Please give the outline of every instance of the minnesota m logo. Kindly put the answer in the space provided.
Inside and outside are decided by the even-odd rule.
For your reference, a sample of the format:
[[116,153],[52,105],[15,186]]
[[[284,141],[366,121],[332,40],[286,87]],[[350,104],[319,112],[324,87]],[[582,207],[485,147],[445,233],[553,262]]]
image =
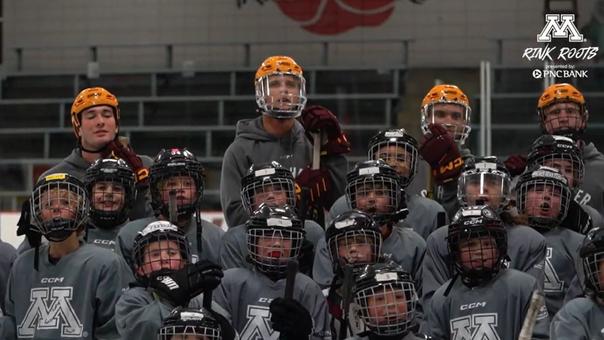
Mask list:
[[[70,302],[72,298],[72,287],[53,287],[51,288],[35,288],[31,290],[30,299],[31,303],[22,322],[17,327],[19,337],[33,337],[37,330],[61,329],[61,337],[66,337],[81,338],[83,334],[83,327]],[[48,300],[50,306],[46,305]]]
[[575,14],[545,14],[546,23],[542,31],[537,37],[537,42],[551,42],[551,38],[568,38],[568,42],[583,42],[584,40],[583,36],[574,24],[575,18]]
[[247,309],[247,318],[248,320],[241,333],[240,339],[245,340],[279,340],[279,332],[274,331],[270,326],[270,314],[269,307],[253,305],[249,305]]
[[450,324],[451,340],[501,340],[496,330],[497,322],[497,313],[484,313],[482,314],[474,314],[450,320]]

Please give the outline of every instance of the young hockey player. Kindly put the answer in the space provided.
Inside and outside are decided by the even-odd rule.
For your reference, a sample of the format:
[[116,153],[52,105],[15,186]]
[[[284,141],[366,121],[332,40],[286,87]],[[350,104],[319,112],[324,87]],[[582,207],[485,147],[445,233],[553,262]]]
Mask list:
[[89,208],[89,201],[83,184],[73,176],[65,173],[55,173],[43,177],[35,186],[31,196],[31,202],[33,221],[32,230],[42,235],[48,240],[48,244],[38,244],[17,258],[11,270],[5,302],[6,306],[5,315],[2,319],[2,333],[0,338],[9,340],[19,338],[48,339],[77,338],[82,339],[114,339],[118,337],[115,322],[114,311],[115,305],[124,288],[132,278],[126,265],[121,258],[109,250],[80,242],[80,235],[84,232]]
[[[466,160],[472,157],[470,150],[464,144],[471,130],[470,124],[471,112],[469,99],[458,86],[450,84],[440,84],[430,89],[424,98],[421,105],[421,125],[423,136],[419,152],[426,163],[420,161],[420,169],[417,177],[418,181],[409,187],[409,192],[414,193],[427,188],[429,195],[442,205],[449,216],[454,216],[459,206],[457,198],[457,180]],[[425,182],[429,176],[430,180],[427,186]]]
[[[417,164],[419,159],[417,141],[403,129],[388,129],[390,130],[381,131],[370,139],[368,155],[369,160],[376,160],[381,159],[395,170],[400,177],[401,188],[405,189],[413,180],[417,171]],[[418,194],[410,194],[406,192],[405,199],[409,213],[405,219],[404,225],[412,229],[421,236],[426,239],[430,233],[442,225],[446,224],[446,214],[443,207],[435,201],[424,197]],[[329,220],[333,219],[338,215],[351,209],[344,196],[341,196],[334,204],[329,212]]]
[[[220,186],[221,190],[221,203],[227,223],[230,227],[244,224],[248,218],[248,213],[242,208],[240,182],[253,164],[264,164],[275,161],[290,170],[299,185],[312,193],[306,205],[322,205],[321,211],[329,208],[336,199],[343,194],[347,164],[344,154],[350,151],[350,146],[335,115],[328,110],[317,106],[304,109],[307,100],[305,82],[302,68],[290,56],[271,56],[263,61],[256,73],[254,82],[255,86],[256,100],[261,116],[238,121],[235,140],[224,153]],[[322,147],[321,168],[312,170],[309,166],[312,160],[312,145],[304,132],[319,131],[326,136],[327,141]]]
[[[291,172],[275,161],[268,164],[253,165],[246,176],[242,178],[241,193],[243,207],[250,216],[263,204],[273,207],[296,207],[295,183]],[[255,265],[248,260],[247,233],[246,225],[230,227],[222,239],[222,247],[220,253],[221,264],[224,269],[238,267],[246,267],[250,269]],[[305,238],[300,259],[300,271],[310,275],[314,257],[314,249],[318,242],[324,235],[324,230],[314,220],[304,219]]]
[[113,250],[115,247],[115,239],[120,229],[128,220],[129,213],[135,198],[135,175],[127,164],[122,159],[99,159],[92,164],[86,171],[84,182],[91,201],[90,216],[91,227],[88,228],[86,238],[87,242],[99,246]]
[[[202,164],[185,148],[173,148],[171,149],[162,149],[156,157],[150,172],[150,187],[152,203],[156,216],[152,218],[142,219],[130,222],[121,228],[116,239],[118,253],[122,255],[128,264],[133,268],[132,248],[136,235],[146,227],[151,221],[174,219],[173,223],[183,230],[187,236],[192,254],[192,263],[202,259],[216,264],[220,263],[219,252],[224,231],[217,226],[200,218],[199,208],[202,200],[204,185],[204,170]],[[173,196],[173,210],[170,214],[171,196]]]
[[[507,231],[507,252],[510,256],[509,267],[531,274],[538,282],[542,287],[544,274],[543,269],[546,253],[546,243],[544,237],[528,226],[516,224],[508,214],[507,209],[510,198],[510,179],[506,167],[494,157],[483,157],[485,158],[468,159],[458,180],[458,196],[462,206],[486,205],[497,213],[502,218]],[[450,254],[447,244],[448,225],[437,230],[428,237],[426,254],[423,261],[423,287],[422,304],[427,315],[429,312],[431,297],[438,288],[453,276]]]
[[205,261],[193,264],[189,262],[190,254],[188,242],[183,232],[176,226],[166,221],[157,221],[151,223],[136,236],[133,248],[134,261],[137,284],[128,289],[120,298],[115,308],[117,328],[122,339],[137,340],[152,339],[157,333],[163,319],[167,317],[172,309],[177,306],[201,307],[203,303],[203,297],[198,295],[203,292],[212,290],[219,284],[223,274],[221,268]]
[[576,201],[581,196],[576,194],[581,191],[580,187],[584,180],[584,166],[583,157],[580,150],[572,139],[564,136],[550,135],[542,135],[533,142],[528,158],[528,168],[540,165],[558,169],[562,175],[566,177],[572,195],[567,216],[561,223],[566,227],[584,234],[591,229],[593,225],[599,226],[604,225],[604,221],[599,212],[589,205]]
[[[506,228],[495,212],[485,206],[463,207],[449,227],[447,240],[455,275],[437,290],[432,298],[430,311],[427,315],[430,334],[434,340],[451,339],[517,339],[530,303],[533,291],[539,288],[534,277],[514,269],[506,269],[505,262],[507,251]],[[547,311],[544,307],[539,310],[533,333],[533,339],[548,339],[548,320]]]
[[[304,234],[301,222],[290,210],[265,206],[254,214],[247,223],[249,255],[256,267],[252,270],[245,268],[233,268],[226,270],[220,286],[215,290],[214,300],[228,312],[228,318],[242,339],[277,339],[281,337],[289,339],[331,339],[329,328],[329,318],[326,301],[319,287],[308,277],[299,273],[295,275],[292,296],[283,298],[286,285],[287,263],[298,258]],[[268,323],[269,318],[273,323]]]
[[528,224],[544,236],[547,244],[547,252],[544,269],[544,289],[546,305],[550,314],[554,315],[561,307],[566,293],[571,283],[577,274],[577,267],[580,262],[578,256],[580,247],[585,236],[560,225],[566,216],[571,198],[570,190],[566,179],[557,169],[541,166],[530,168],[521,175],[516,186],[516,193],[519,214],[527,216]]
[[[378,225],[383,239],[383,245],[382,250],[385,256],[400,265],[418,281],[417,288],[421,291],[421,265],[425,250],[425,242],[413,229],[402,227],[395,227],[407,214],[405,199],[405,192],[400,182],[400,177],[397,172],[380,159],[358,163],[347,176],[346,196],[349,204],[352,208],[369,214]],[[329,287],[334,276],[332,263],[327,250],[326,242],[321,239],[317,247],[313,269],[313,279],[323,288]]]
[[584,282],[587,292],[587,296],[574,299],[564,304],[558,312],[553,318],[550,328],[550,340],[556,340],[569,339],[588,340],[601,338],[604,327],[604,228],[595,228],[590,231],[585,238],[580,250],[580,254],[585,275]]
[[392,263],[386,264],[380,263],[364,267],[357,277],[353,291],[355,316],[366,329],[351,339],[358,340],[416,340],[425,339],[424,336],[416,336],[412,330],[416,315],[416,308],[418,300],[414,282],[408,273]]
[[583,205],[588,204],[596,209],[604,217],[604,183],[600,176],[604,171],[604,155],[596,147],[593,142],[586,141],[584,133],[589,116],[585,98],[579,90],[570,84],[566,83],[557,83],[546,88],[538,100],[537,111],[541,128],[544,134],[561,135],[572,138],[577,144],[582,153],[585,166],[585,173],[584,180],[576,191],[573,199]]

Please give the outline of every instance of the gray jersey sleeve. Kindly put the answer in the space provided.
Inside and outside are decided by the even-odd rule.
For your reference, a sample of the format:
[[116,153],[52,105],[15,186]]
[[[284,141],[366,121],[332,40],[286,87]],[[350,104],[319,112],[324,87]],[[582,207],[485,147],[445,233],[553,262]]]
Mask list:
[[95,334],[96,339],[114,339],[117,333],[115,314],[115,306],[119,299],[123,291],[134,279],[126,263],[116,255],[112,265],[108,266],[105,271],[101,276],[96,291],[96,299],[97,307],[95,325],[96,323]]
[[224,154],[223,158],[220,182],[220,199],[226,222],[228,226],[237,226],[245,223],[249,217],[242,205],[241,198],[241,178],[245,175],[245,171],[249,168],[248,159],[245,155],[237,155],[243,153],[238,145],[234,143],[227,148]]
[[431,305],[430,300],[436,290],[448,280],[451,276],[449,265],[449,255],[446,238],[448,231],[448,225],[438,229],[429,236],[426,242],[426,251],[422,265],[422,297],[421,299],[425,314],[429,316]]
[[447,215],[444,208],[437,202],[419,195],[407,195],[407,206],[409,210],[409,213],[405,220],[406,223],[412,227],[414,231],[418,233],[424,240],[436,229],[446,224],[448,220]]
[[334,276],[333,267],[330,255],[327,246],[325,237],[322,237],[316,247],[314,260],[313,267],[313,280],[322,288],[327,288],[330,286]]
[[539,285],[542,290],[544,279],[544,267],[547,247],[545,237],[532,228],[523,225],[507,226],[508,234],[508,254],[511,260],[510,267],[527,273],[536,278]]
[[337,216],[343,213],[351,210],[351,208],[346,199],[346,195],[342,195],[336,200],[330,209],[327,216],[326,220],[330,221],[334,220]]
[[225,269],[243,267],[251,269],[251,265],[246,261],[247,251],[247,233],[245,225],[241,225],[229,228],[223,237],[220,253],[220,263],[224,270]]
[[161,325],[162,320],[168,316],[172,308],[169,303],[153,297],[152,293],[143,287],[134,287],[127,290],[123,293],[115,307],[116,321],[118,331],[121,339],[138,340],[155,339],[157,336],[157,332]]
[[589,298],[577,298],[564,305],[553,318],[550,327],[550,340],[561,340],[565,339],[582,340],[602,339],[602,329],[604,329],[604,312],[601,306],[597,305],[594,301]]

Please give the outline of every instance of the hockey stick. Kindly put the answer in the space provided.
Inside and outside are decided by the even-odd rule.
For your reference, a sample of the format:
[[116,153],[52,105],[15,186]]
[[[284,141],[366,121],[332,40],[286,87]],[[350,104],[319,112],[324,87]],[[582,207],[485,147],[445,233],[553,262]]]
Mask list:
[[287,266],[287,270],[286,283],[284,297],[286,299],[293,299],[293,294],[295,283],[296,273],[297,275],[298,269],[298,262],[294,260],[289,260]]
[[346,339],[349,326],[348,323],[349,323],[348,316],[351,302],[352,298],[352,291],[354,282],[353,271],[353,267],[350,265],[345,265],[343,271],[342,296],[342,313],[343,319],[340,325],[339,336],[338,335],[339,340]]
[[320,131],[318,132],[310,132],[311,137],[312,135],[313,141],[313,146],[312,165],[312,169],[315,170],[320,168],[320,155],[321,151],[322,135]]
[[539,311],[544,302],[544,298],[541,292],[535,289],[532,294],[530,304],[525,317],[522,328],[519,335],[518,340],[531,340],[534,326]]

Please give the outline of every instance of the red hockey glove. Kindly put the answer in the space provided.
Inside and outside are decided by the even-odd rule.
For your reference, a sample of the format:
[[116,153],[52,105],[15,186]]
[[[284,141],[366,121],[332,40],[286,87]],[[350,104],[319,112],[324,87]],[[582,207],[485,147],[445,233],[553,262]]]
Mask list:
[[453,138],[447,132],[446,128],[439,124],[430,124],[429,127],[430,132],[423,138],[419,151],[423,159],[430,164],[433,173],[434,179],[437,184],[445,183],[456,179],[460,174],[463,167],[464,163],[459,150]]
[[321,150],[323,154],[333,155],[346,153],[350,152],[351,147],[346,135],[342,132],[339,121],[333,113],[323,106],[314,105],[306,108],[303,111],[300,119],[306,131],[311,132],[319,132],[324,133],[327,137],[327,143],[323,145]]
[[124,160],[131,167],[135,174],[137,182],[137,185],[143,185],[143,186],[148,184],[149,170],[144,166],[142,161],[140,157],[135,153],[129,145],[124,145],[121,141],[117,140],[112,140],[106,147],[107,152],[105,157],[109,156],[115,158],[120,158]]
[[[296,190],[301,193],[305,187],[308,190],[307,205],[326,207],[326,197],[331,189],[331,178],[327,169],[322,168],[314,170],[308,167],[300,172],[296,179],[296,185],[302,190]],[[298,196],[298,203],[301,203],[302,198]]]
[[525,156],[518,154],[514,154],[516,155],[510,155],[504,162],[505,167],[507,168],[509,172],[512,177],[519,175],[523,173],[527,165],[527,159]]

